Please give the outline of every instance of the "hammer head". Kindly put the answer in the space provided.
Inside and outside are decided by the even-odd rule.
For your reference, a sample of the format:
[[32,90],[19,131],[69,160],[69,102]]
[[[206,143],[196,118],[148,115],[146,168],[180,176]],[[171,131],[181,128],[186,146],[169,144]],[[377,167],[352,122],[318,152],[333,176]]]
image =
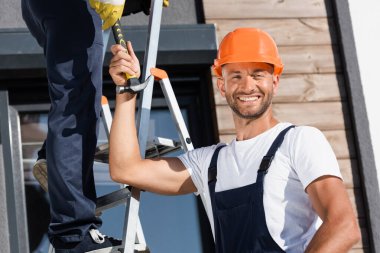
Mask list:
[[132,90],[134,86],[135,87],[136,87],[140,85],[140,82],[138,78],[134,77],[127,80],[127,86],[129,86]]
[[151,75],[145,80],[146,81],[142,83],[141,84],[137,78],[131,78],[127,80],[127,85],[123,86],[117,86],[118,89],[120,93],[128,92],[131,93],[137,93],[145,89],[149,83],[149,82],[153,81],[153,76]]

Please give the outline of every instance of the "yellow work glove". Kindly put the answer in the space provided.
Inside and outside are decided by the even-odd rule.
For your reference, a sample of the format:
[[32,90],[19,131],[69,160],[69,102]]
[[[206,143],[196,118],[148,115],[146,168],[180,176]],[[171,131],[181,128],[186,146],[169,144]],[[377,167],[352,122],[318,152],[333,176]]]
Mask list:
[[103,20],[103,24],[102,29],[105,30],[109,29],[112,26],[121,18],[123,12],[125,0],[89,0],[90,5],[99,15],[102,20]]

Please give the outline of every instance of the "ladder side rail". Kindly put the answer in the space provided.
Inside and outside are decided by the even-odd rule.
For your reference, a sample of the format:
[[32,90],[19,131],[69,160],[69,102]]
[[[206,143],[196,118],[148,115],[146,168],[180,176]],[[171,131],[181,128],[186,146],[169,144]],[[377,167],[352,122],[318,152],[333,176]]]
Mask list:
[[22,160],[21,137],[20,122],[17,110],[13,107],[9,105],[8,90],[0,90],[0,162],[0,166],[2,181],[6,184],[2,187],[5,191],[2,196],[5,201],[2,205],[2,211],[5,211],[2,217],[6,224],[2,224],[1,228],[4,230],[4,236],[0,241],[5,242],[4,249],[5,252],[20,253],[29,253],[29,238],[27,226],[27,216],[25,202],[24,172]]
[[[163,4],[163,0],[152,0],[151,7],[151,13],[149,21],[148,35],[144,58],[143,70],[142,75],[144,81],[150,76],[150,69],[155,67],[156,63],[160,31]],[[137,122],[138,138],[140,146],[140,152],[143,157],[145,154],[149,128],[149,124],[143,124],[149,121],[151,108],[153,89],[154,80],[151,79],[148,84],[146,88],[142,91],[138,106],[138,110],[136,120]]]
[[[163,0],[152,0],[151,5],[151,12],[149,20],[148,35],[144,59],[143,72],[142,77],[146,80],[150,74],[150,69],[156,65],[156,61],[157,55],[162,13],[163,4]],[[140,153],[143,158],[145,155],[149,127],[149,123],[151,106],[154,80],[152,78],[146,87],[143,91],[140,98],[138,107],[137,120],[136,124],[138,133],[138,139],[140,146]],[[139,208],[140,190],[134,187],[130,190],[132,194],[129,205],[129,212],[126,211],[123,235],[124,249],[124,253],[134,253],[134,245],[136,241],[136,234],[138,237],[137,229]],[[142,238],[138,238],[140,242]]]
[[[125,217],[124,224],[128,224],[129,215],[128,215],[131,209],[131,203],[132,197],[129,197],[126,202],[126,206]],[[125,237],[122,238],[122,245],[121,245],[124,250],[124,252],[122,253],[127,253],[126,249],[129,248],[129,250],[131,250],[130,247],[127,247],[127,242]],[[126,230],[126,227],[124,227],[124,231]],[[132,246],[134,246],[134,242],[133,241]],[[129,251],[133,253],[135,251]],[[124,233],[126,232],[122,232]],[[132,192],[131,193],[132,195]]]
[[[112,121],[112,117],[108,102],[106,97],[102,96],[101,103],[102,107],[101,114],[103,125],[106,132],[107,138],[109,142],[109,137]],[[107,51],[108,43],[111,31],[111,27],[110,29],[104,30],[102,31],[103,47],[103,63],[104,65],[105,56]]]
[[136,238],[136,246],[138,246],[137,250],[145,250],[147,248],[147,244],[146,243],[145,238],[142,227],[140,219],[138,219],[137,227]]
[[102,106],[101,115],[104,128],[107,136],[107,140],[109,141],[110,137],[110,133],[112,122],[112,115],[109,104],[106,97],[103,96],[102,99]]
[[142,229],[139,217],[138,215],[139,211],[139,204],[140,190],[136,188],[132,187],[131,190],[131,196],[127,202],[127,208],[125,212],[124,226],[123,233],[123,243],[122,247],[125,253],[135,253],[135,246],[140,246],[146,245],[145,238],[143,235]]
[[180,109],[171,84],[168,78],[164,78],[159,81],[170,111],[178,132],[182,146],[185,151],[189,151],[194,149],[193,145]]
[[[109,141],[112,122],[112,115],[108,101],[106,97],[102,95],[102,102],[101,100],[102,108],[101,113],[103,124],[107,137],[108,141]],[[137,224],[136,243],[138,243],[139,249],[142,250],[146,248],[147,248],[140,220],[138,216],[134,218],[138,219],[137,220]],[[103,31],[103,42],[104,46],[103,51],[103,61],[104,61],[110,34],[111,33],[111,29],[106,29],[108,30]],[[129,212],[130,205],[131,199],[132,198],[128,197],[126,203],[125,202],[126,208],[125,213],[128,214]],[[122,188],[126,187],[126,185],[120,184],[121,189]],[[125,240],[123,240],[123,244],[122,247],[125,247]],[[126,215],[127,219],[128,215]],[[126,223],[128,223],[127,220]],[[124,235],[123,238],[125,238]]]
[[[112,123],[112,116],[109,104],[107,98],[103,96],[102,99],[102,119],[107,135],[109,141],[109,136]],[[138,243],[139,249],[143,250],[147,247],[140,220],[138,216],[136,217],[137,221],[137,226],[136,243]],[[124,200],[126,208],[125,213],[129,213],[130,204],[131,200],[131,192],[130,194],[126,199],[126,201]],[[122,188],[126,187],[125,186],[124,184],[120,184],[121,189]],[[125,241],[124,239],[124,243],[121,247],[125,247]],[[114,203],[115,207],[118,203]],[[128,218],[128,216],[125,217]]]

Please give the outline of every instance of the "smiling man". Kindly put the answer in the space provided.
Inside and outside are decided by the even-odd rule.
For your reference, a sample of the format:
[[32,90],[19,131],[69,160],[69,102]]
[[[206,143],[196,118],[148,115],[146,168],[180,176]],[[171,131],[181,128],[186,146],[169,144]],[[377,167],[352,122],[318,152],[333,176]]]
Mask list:
[[[245,252],[259,253],[264,252],[347,252],[360,239],[360,234],[353,210],[343,183],[336,158],[329,144],[321,132],[315,128],[306,126],[295,126],[287,122],[279,122],[272,114],[272,100],[278,89],[283,66],[274,40],[264,31],[253,28],[240,28],[228,34],[222,41],[213,67],[218,78],[217,83],[220,94],[225,97],[232,111],[237,136],[229,145],[219,144],[190,151],[177,158],[142,159],[139,152],[135,123],[135,105],[136,95],[127,93],[116,95],[116,108],[111,131],[110,150],[110,176],[116,181],[157,193],[174,195],[194,192],[201,196],[209,219],[215,240],[216,252],[220,253]],[[129,42],[130,56],[118,45],[112,47],[113,56],[110,66],[110,73],[116,85],[126,85],[125,73],[136,75],[139,71],[139,63]]]

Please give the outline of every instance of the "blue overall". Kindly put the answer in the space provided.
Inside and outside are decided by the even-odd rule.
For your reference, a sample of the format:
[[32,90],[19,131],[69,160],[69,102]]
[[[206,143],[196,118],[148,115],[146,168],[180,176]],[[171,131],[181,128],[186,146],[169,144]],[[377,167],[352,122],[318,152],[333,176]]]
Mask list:
[[290,126],[282,131],[276,138],[267,153],[262,160],[257,176],[256,182],[252,184],[238,188],[219,192],[215,192],[215,188],[217,177],[217,162],[219,151],[225,146],[219,146],[214,153],[208,170],[209,188],[214,219],[214,226],[216,250],[217,253],[269,253],[267,252],[275,253],[284,252],[271,237],[266,224],[263,202],[263,181],[278,148],[281,144],[287,131],[294,126]]
[[81,241],[90,228],[98,228],[101,224],[101,220],[95,216],[96,196],[93,173],[93,160],[97,141],[98,121],[100,116],[102,87],[102,54],[103,48],[101,24],[101,20],[97,13],[90,7],[87,0],[22,0],[22,11],[23,17],[30,31],[44,50],[44,54],[46,59],[48,84],[51,106],[48,116],[48,132],[46,144],[47,158],[49,195],[51,203],[51,221],[48,232],[50,239],[54,245],[71,242]]

